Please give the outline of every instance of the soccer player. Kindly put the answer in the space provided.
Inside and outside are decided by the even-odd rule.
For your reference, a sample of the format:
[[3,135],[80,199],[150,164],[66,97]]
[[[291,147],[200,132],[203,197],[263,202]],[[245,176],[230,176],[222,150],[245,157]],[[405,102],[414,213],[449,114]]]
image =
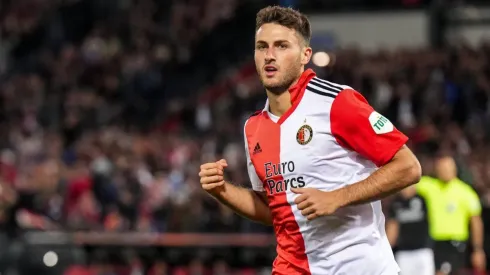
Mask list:
[[305,66],[310,60],[313,51],[309,46],[311,35],[310,25],[306,16],[292,9],[274,6],[262,9],[257,13],[255,39],[255,57],[256,69],[268,96],[263,110],[255,112],[245,123],[244,134],[249,174],[252,190],[236,186],[224,180],[223,172],[227,165],[225,160],[203,164],[199,173],[203,189],[239,214],[252,220],[273,226],[277,242],[277,256],[273,264],[273,275],[313,274],[324,275],[391,275],[398,274],[399,270],[385,232],[385,222],[379,199],[396,192],[418,181],[422,172],[417,159],[405,145],[407,137],[400,132],[384,117],[375,111],[359,93],[348,86],[337,84],[318,78],[311,69],[305,70]]
[[424,199],[417,194],[416,185],[412,185],[399,192],[390,206],[386,229],[387,236],[392,247],[396,247],[395,258],[401,269],[401,275],[409,275],[413,274],[424,275],[435,275],[434,254],[432,248],[432,241],[429,234],[429,229],[427,213],[427,207]]

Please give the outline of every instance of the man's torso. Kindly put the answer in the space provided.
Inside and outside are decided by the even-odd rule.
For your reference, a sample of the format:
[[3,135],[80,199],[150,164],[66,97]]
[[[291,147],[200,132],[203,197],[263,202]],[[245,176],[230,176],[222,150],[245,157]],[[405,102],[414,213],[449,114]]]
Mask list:
[[356,153],[341,146],[333,135],[330,114],[331,106],[337,95],[342,89],[338,85],[336,89],[327,89],[327,83],[315,78],[308,86],[299,104],[293,106],[293,112],[287,113],[276,123],[266,112],[259,113],[248,120],[245,129],[248,152],[258,177],[267,193],[278,244],[277,248],[278,256],[274,265],[275,274],[385,274],[382,272],[397,272],[397,267],[384,232],[384,219],[379,202],[342,208],[333,215],[322,217],[309,221],[302,215],[293,202],[296,195],[290,191],[290,187],[301,188],[307,187],[327,191],[331,191],[364,179],[377,169],[375,164]]
[[428,229],[427,212],[426,204],[423,198],[417,195],[410,198],[405,198],[398,196],[392,203],[392,210],[391,210],[393,218],[396,219],[399,224],[399,231],[397,245],[397,249],[404,251],[421,249],[430,247],[431,243]]
[[472,189],[459,179],[455,179],[448,183],[443,183],[435,179],[424,177],[422,181],[418,184],[419,194],[424,197],[428,208],[428,213],[430,233],[433,240],[440,241],[467,241],[469,234],[469,224],[473,207],[480,208],[478,197],[474,194],[474,202],[472,199]]

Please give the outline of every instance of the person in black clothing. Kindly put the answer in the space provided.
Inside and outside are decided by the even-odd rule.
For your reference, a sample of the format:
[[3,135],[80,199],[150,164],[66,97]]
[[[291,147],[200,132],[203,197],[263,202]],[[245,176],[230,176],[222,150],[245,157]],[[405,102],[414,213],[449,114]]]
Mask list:
[[400,267],[401,271],[400,275],[410,275],[414,274],[423,275],[435,275],[435,270],[434,259],[428,225],[426,204],[423,198],[417,195],[416,187],[413,185],[400,192],[390,206],[386,230],[388,238],[392,247],[396,250],[395,255],[396,260]]

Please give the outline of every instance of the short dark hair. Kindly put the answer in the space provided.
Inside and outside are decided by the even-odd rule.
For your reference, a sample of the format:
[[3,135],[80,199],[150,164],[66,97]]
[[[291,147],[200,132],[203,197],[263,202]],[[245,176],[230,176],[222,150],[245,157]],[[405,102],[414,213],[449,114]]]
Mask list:
[[269,6],[262,9],[257,13],[256,20],[256,31],[263,25],[269,23],[274,23],[288,28],[293,29],[299,33],[304,40],[307,46],[309,45],[311,38],[311,30],[310,23],[308,19],[305,15],[298,11],[288,7],[289,8],[278,6]]

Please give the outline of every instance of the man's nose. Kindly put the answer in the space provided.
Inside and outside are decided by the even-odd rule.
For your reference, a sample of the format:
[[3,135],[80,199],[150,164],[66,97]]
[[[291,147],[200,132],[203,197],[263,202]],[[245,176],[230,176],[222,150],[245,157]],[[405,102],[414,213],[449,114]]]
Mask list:
[[267,50],[265,54],[265,60],[268,62],[274,61],[275,59],[275,55],[274,48],[272,47],[268,49]]

